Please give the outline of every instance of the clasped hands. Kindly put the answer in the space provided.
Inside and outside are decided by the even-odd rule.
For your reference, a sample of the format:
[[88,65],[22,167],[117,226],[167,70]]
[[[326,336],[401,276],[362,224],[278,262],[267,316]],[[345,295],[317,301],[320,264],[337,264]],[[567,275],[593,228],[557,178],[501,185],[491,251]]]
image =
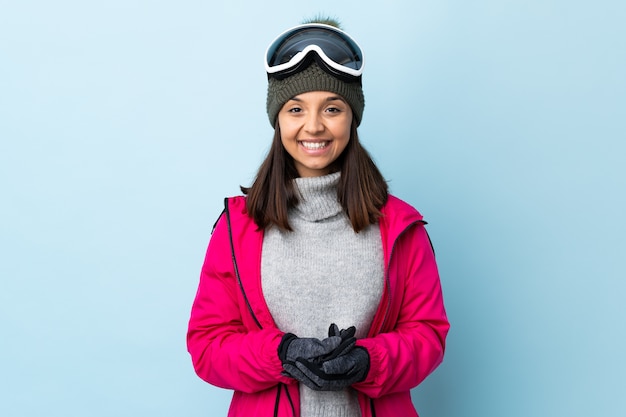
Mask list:
[[336,391],[344,389],[357,382],[363,381],[368,374],[370,361],[366,348],[356,346],[355,327],[340,330],[336,324],[331,324],[328,334],[328,338],[321,340],[314,338],[300,338],[291,333],[284,334],[278,349],[278,355],[283,365],[284,374],[297,380],[313,390],[320,391]]

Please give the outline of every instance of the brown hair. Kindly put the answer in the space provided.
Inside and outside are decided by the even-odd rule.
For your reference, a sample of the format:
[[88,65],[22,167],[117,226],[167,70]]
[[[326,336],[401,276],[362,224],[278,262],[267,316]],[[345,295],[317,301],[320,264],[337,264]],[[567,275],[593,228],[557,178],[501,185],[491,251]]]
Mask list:
[[[380,210],[388,199],[388,185],[367,151],[361,144],[358,138],[356,121],[352,121],[350,140],[346,147],[335,163],[336,170],[341,172],[338,188],[338,200],[347,214],[353,228],[357,233],[366,227],[377,222],[381,214]],[[282,144],[280,130],[277,122],[271,147],[257,174],[255,181],[251,187],[241,187],[242,192],[247,195],[246,209],[260,229],[275,225],[284,230],[292,230],[288,220],[288,210],[297,205],[298,199],[293,180],[298,174],[292,157],[287,153]]]

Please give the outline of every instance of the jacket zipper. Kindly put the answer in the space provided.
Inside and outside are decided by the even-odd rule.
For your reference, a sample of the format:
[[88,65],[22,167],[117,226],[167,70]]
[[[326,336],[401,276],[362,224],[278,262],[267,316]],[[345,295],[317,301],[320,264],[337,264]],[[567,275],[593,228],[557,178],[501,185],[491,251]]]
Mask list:
[[[228,198],[225,198],[224,203],[225,207],[224,212],[226,216],[228,230],[234,271],[243,297],[250,313],[259,329],[262,329],[262,326],[254,313],[245,291],[239,272],[235,255],[230,214],[228,204]],[[274,416],[278,416],[279,407],[282,388],[284,384],[280,382],[277,386],[277,394],[275,403]],[[294,417],[296,416],[295,408],[287,386],[285,385],[285,392]]]
[[[380,333],[385,326],[388,314],[391,308],[391,300],[392,296],[390,279],[389,274],[390,266],[387,266],[385,273],[385,281],[387,288],[388,293],[387,302],[387,306],[380,326],[374,334]],[[411,223],[404,228],[398,235],[394,241],[390,254],[389,259],[389,264],[391,264],[391,260],[393,256],[397,243],[400,239],[407,231],[413,227],[418,224],[426,224],[426,222],[422,220],[418,220]]]
[[[391,297],[392,299],[391,284],[389,274],[390,267],[388,266],[385,272],[385,282],[387,289],[388,293],[387,300],[387,307],[380,325],[379,329],[374,329],[375,331],[370,334],[374,335],[380,333],[384,328],[389,312],[391,308]],[[390,265],[397,243],[404,234],[405,233],[414,226],[418,224],[426,224],[426,222],[422,220],[418,220],[411,223],[404,228],[398,235],[394,241],[391,250],[389,258],[389,263]],[[370,409],[372,417],[376,417],[376,411],[374,402],[374,398],[369,398],[370,402]]]
[[242,281],[240,276],[236,259],[235,255],[231,224],[230,215],[228,204],[228,198],[225,198],[224,202],[225,204],[225,212],[227,223],[229,235],[231,251],[234,270],[240,289],[249,311],[259,329],[263,329],[259,321],[254,313],[250,303],[244,289]]

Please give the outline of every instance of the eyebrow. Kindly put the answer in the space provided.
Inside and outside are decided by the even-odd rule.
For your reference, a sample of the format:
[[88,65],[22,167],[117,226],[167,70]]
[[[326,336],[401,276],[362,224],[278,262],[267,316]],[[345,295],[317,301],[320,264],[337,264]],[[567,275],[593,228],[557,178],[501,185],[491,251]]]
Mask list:
[[[334,101],[338,100],[344,102],[345,104],[346,100],[344,98],[338,95],[334,96],[330,96],[325,99],[326,102]],[[300,102],[304,101],[297,96],[293,96],[295,97],[290,98],[290,100],[298,102]]]

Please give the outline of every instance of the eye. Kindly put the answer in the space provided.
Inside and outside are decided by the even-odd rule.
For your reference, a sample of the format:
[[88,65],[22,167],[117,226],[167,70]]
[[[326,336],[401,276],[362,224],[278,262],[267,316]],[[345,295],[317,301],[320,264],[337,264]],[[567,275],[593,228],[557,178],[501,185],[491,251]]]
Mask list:
[[293,107],[288,110],[289,113],[298,113],[302,111],[303,110],[299,107]]
[[343,111],[340,108],[336,107],[330,107],[325,110],[328,112],[333,113],[337,113]]

